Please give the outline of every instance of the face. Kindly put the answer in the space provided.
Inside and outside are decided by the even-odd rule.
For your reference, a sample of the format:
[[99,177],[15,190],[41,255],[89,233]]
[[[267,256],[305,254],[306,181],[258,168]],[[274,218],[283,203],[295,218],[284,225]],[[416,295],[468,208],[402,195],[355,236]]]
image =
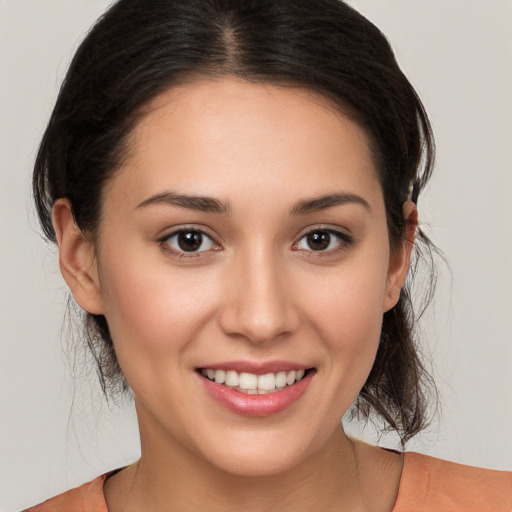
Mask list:
[[356,398],[372,366],[378,345],[383,312],[395,305],[407,262],[402,252],[390,254],[383,197],[366,136],[360,128],[321,99],[306,91],[225,79],[175,87],[156,99],[133,133],[129,157],[104,189],[102,218],[96,248],[95,298],[84,299],[86,309],[106,315],[122,369],[134,393],[144,450],[166,445],[180,447],[203,462],[232,473],[250,475],[272,474],[293,467],[329,445],[343,415]]

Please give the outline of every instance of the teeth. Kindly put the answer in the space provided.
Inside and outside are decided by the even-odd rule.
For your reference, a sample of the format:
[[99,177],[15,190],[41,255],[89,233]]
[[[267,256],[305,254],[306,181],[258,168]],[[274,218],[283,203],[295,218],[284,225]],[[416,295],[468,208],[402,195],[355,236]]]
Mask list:
[[226,372],[225,385],[231,387],[237,387],[239,384],[239,377],[237,372],[232,370]]
[[248,373],[240,373],[238,381],[238,386],[243,389],[250,390],[263,389],[258,386],[258,378],[256,375]]
[[[217,370],[216,372],[215,370],[215,375],[214,379],[217,384],[222,384],[225,382],[226,378],[226,373],[222,370]],[[208,374],[208,369],[207,372]]]
[[223,370],[201,369],[201,375],[218,384],[223,384],[227,386],[249,394],[265,394],[274,392],[301,380],[305,374],[305,370],[294,370],[287,372],[283,371],[275,373],[270,373],[262,375],[257,375],[245,372],[239,374],[235,371],[231,370]]
[[287,384],[287,373],[283,371],[276,374],[276,378],[275,382],[276,388],[282,388],[286,386]]
[[269,391],[275,389],[276,385],[276,375],[272,373],[268,373],[268,374],[257,376],[258,382],[258,386],[257,386],[259,390]]

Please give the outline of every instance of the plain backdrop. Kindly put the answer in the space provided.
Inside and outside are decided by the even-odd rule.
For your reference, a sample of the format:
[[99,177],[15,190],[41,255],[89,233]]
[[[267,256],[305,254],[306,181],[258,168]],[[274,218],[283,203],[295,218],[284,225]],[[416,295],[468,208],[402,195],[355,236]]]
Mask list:
[[[430,430],[410,444],[409,448],[467,464],[512,470],[512,150],[512,2],[508,0],[351,0],[352,4],[376,23],[391,40],[400,63],[421,96],[432,119],[438,146],[438,161],[434,179],[419,206],[423,227],[444,251],[452,274],[442,265],[436,302],[423,325],[425,351],[431,354],[442,401],[441,414]],[[0,343],[0,512],[13,512],[82,483],[107,470],[132,462],[139,454],[135,417],[130,405],[109,408],[103,401],[83,359],[70,357],[62,330],[66,292],[56,264],[56,251],[41,240],[31,203],[29,187],[34,155],[74,48],[92,22],[110,3],[106,0],[0,0]],[[374,431],[353,425],[349,427],[371,441],[378,439]],[[382,437],[381,444],[393,445],[393,438]],[[70,377],[70,364],[75,367],[76,377]]]

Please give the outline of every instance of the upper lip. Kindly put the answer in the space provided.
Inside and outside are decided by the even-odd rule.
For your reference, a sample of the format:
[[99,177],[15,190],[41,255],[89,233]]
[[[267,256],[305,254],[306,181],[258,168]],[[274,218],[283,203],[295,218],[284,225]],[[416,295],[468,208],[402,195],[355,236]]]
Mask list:
[[228,361],[209,364],[196,368],[198,369],[231,370],[241,373],[243,372],[258,375],[263,375],[269,373],[277,373],[281,371],[305,370],[313,367],[309,365],[295,362],[282,360],[276,360],[260,362],[239,360],[240,361]]

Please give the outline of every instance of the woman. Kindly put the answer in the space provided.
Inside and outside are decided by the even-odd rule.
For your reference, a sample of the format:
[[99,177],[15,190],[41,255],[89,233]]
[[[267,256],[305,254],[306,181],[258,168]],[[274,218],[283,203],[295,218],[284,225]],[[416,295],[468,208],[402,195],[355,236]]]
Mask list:
[[86,313],[86,325],[106,394],[132,389],[141,433],[142,457],[136,463],[50,501],[32,510],[203,510],[396,510],[506,510],[510,503],[510,475],[460,466],[413,454],[403,455],[356,442],[346,435],[339,420],[355,402],[354,411],[364,416],[377,413],[406,442],[427,423],[425,376],[412,336],[413,318],[408,293],[404,285],[417,232],[417,200],[431,173],[434,149],[429,123],[418,97],[397,66],[387,41],[375,27],[345,4],[332,0],[300,2],[166,1],[120,0],[95,26],[75,55],[39,151],[34,178],[34,190],[42,226],[47,236],[58,243],[61,270],[77,303]]

